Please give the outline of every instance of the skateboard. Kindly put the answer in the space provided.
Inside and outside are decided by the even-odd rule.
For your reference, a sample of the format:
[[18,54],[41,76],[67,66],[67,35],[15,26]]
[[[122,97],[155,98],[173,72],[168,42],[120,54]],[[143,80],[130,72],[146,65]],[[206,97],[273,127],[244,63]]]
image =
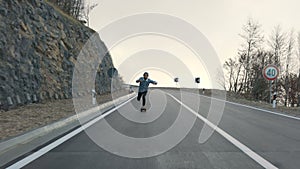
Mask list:
[[141,108],[140,111],[142,112],[146,112],[146,108]]

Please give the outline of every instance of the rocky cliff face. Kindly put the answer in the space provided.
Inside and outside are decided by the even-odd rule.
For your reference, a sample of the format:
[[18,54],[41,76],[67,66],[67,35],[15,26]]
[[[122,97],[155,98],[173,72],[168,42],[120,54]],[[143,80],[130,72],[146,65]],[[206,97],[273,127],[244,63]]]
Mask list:
[[[67,16],[48,3],[40,0],[0,0],[0,96],[0,109],[5,109],[19,105],[26,104],[43,100],[68,98],[72,97],[72,77],[75,64],[79,53],[85,43],[95,32],[77,21]],[[104,72],[113,66],[110,55],[106,54],[101,64],[101,68],[97,74],[96,83],[98,93],[102,93],[110,91],[109,77]],[[104,44],[98,36],[96,42],[99,47],[98,51],[92,51],[85,55],[99,55],[104,53],[106,49]]]

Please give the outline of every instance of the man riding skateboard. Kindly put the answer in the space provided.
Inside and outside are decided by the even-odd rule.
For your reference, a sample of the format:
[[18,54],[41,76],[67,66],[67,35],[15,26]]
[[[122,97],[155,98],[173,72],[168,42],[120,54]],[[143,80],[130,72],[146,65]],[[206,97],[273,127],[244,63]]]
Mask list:
[[157,85],[157,82],[152,80],[147,77],[149,76],[148,72],[145,72],[143,75],[143,77],[140,77],[137,81],[136,79],[136,83],[140,83],[139,86],[138,95],[137,99],[139,102],[141,98],[143,99],[142,104],[141,111],[146,111],[145,105],[146,103],[146,95],[148,91],[148,87],[150,83],[155,84],[153,85]]

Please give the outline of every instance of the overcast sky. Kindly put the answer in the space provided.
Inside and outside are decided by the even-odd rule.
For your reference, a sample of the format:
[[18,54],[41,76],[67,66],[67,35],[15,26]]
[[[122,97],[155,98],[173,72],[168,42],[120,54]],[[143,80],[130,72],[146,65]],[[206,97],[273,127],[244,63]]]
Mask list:
[[[171,15],[182,19],[193,25],[204,34],[214,48],[218,55],[222,64],[226,58],[235,56],[241,40],[238,34],[241,33],[241,29],[249,17],[258,21],[262,26],[266,37],[268,37],[273,28],[278,24],[282,25],[282,28],[287,31],[293,28],[298,32],[300,29],[300,1],[298,0],[185,0],[150,0],[90,0],[90,2],[99,4],[92,12],[90,16],[91,22],[90,27],[97,31],[101,30],[105,26],[123,17],[146,12],[161,13]],[[141,46],[137,52],[129,51],[140,44],[141,40],[149,45],[149,48],[160,48],[152,44],[146,42],[156,40],[158,42],[165,41],[166,46],[170,45],[174,46],[177,42],[171,42],[161,37],[146,37],[141,37],[130,39],[121,43],[111,50],[112,57],[117,68],[135,53],[142,51]],[[207,88],[211,85],[210,81],[215,78],[211,75],[205,74],[205,70],[197,71],[200,67],[205,68],[203,64],[192,59],[192,56],[188,54],[182,59],[190,70],[192,76],[201,76],[201,86]],[[166,74],[162,73],[160,76],[156,72],[150,77],[159,81],[165,80],[166,85],[175,85],[171,83],[168,84],[165,77]],[[126,71],[122,69],[121,73],[127,83],[132,81],[136,77],[126,77]],[[179,50],[167,51],[180,58]],[[139,63],[132,61],[132,66]],[[136,76],[140,76],[139,69]],[[167,50],[165,48],[161,50]]]

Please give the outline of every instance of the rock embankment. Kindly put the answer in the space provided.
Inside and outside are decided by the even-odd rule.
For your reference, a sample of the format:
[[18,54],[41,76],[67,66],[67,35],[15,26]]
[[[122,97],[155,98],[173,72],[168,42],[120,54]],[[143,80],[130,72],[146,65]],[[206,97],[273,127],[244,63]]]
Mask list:
[[[44,1],[38,0],[0,0],[0,96],[0,109],[8,109],[8,108],[40,101],[54,99],[63,99],[72,97],[72,77],[77,57],[84,45],[92,35],[97,32],[83,25],[79,22],[66,15],[50,4]],[[113,66],[112,60],[108,52],[103,59],[98,71],[96,80],[97,92],[101,93],[110,92],[110,87],[109,78],[105,72]],[[86,57],[104,54],[107,48],[98,35],[98,37],[95,42],[99,48],[86,53]]]

